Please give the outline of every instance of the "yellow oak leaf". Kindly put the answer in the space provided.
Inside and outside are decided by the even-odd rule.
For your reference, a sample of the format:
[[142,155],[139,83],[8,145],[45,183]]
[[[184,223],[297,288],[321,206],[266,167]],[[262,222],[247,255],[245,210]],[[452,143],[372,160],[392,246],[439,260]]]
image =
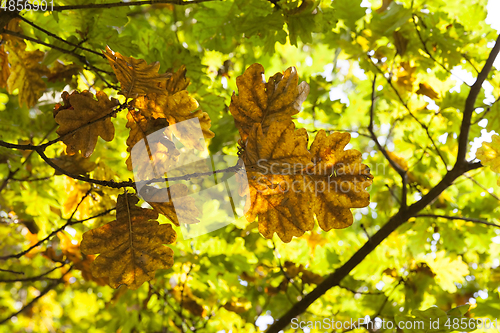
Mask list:
[[161,93],[165,88],[167,81],[172,75],[171,73],[157,74],[161,64],[158,62],[148,65],[145,60],[128,57],[121,55],[120,53],[114,52],[108,47],[102,53],[104,53],[114,71],[117,78],[121,85],[121,94],[128,98],[135,98],[141,95],[145,95],[149,93]]
[[7,91],[11,95],[17,88],[19,92],[19,104],[33,107],[46,89],[45,83],[41,77],[48,74],[48,70],[40,64],[44,57],[44,53],[38,50],[32,51],[26,51],[26,44],[21,40],[8,40],[5,45],[5,49],[8,54],[8,62],[10,65],[10,74],[7,80]]
[[94,203],[92,197],[89,195],[85,197],[86,193],[91,189],[91,185],[88,183],[82,183],[71,178],[65,176],[65,192],[68,194],[63,204],[62,211],[65,216],[71,215],[74,211],[75,213],[73,217],[76,219],[83,219],[89,216],[90,210]]
[[87,281],[95,281],[98,285],[103,286],[108,284],[109,280],[107,277],[103,278],[96,278],[92,276],[91,271],[91,263],[95,260],[95,256],[91,255],[83,255],[80,249],[80,243],[76,240],[71,238],[62,232],[58,232],[57,235],[60,241],[60,247],[62,251],[62,254],[65,258],[73,263],[75,269],[81,271],[82,277]]
[[463,283],[464,279],[469,273],[468,265],[462,261],[462,257],[460,256],[453,258],[447,255],[445,251],[440,251],[435,254],[435,258],[431,255],[427,255],[423,260],[430,268],[435,275],[435,279],[438,285],[444,290],[448,292],[453,293],[457,291],[457,288],[454,282]]
[[88,91],[84,91],[80,93],[74,92],[70,95],[65,91],[61,97],[70,104],[64,106],[68,108],[56,108],[55,116],[55,120],[60,126],[56,133],[62,136],[66,135],[62,140],[66,145],[66,154],[72,155],[81,151],[82,156],[86,158],[92,154],[95,148],[99,136],[106,141],[111,141],[114,137],[115,130],[113,124],[110,119],[114,109],[119,103],[117,99],[113,98],[109,99],[105,92],[98,91],[96,95],[98,100],[94,100],[94,95]]
[[[186,76],[186,70],[187,72],[185,65],[181,65],[181,67],[175,72],[173,72],[171,77],[167,80],[165,85],[164,88],[170,96],[178,92],[186,89],[190,83],[190,81]],[[171,70],[167,70],[168,73]]]
[[287,123],[281,122],[275,122],[270,125],[267,135],[263,134],[261,125],[256,123],[248,138],[243,158],[248,168],[249,195],[246,204],[246,218],[251,223],[258,215],[259,231],[267,238],[271,238],[275,232],[285,242],[290,242],[293,236],[300,236],[314,227],[311,193],[307,186],[307,176],[299,174],[301,170],[307,167],[311,162],[310,154],[307,149],[307,139],[303,135],[303,131],[295,131],[295,126],[291,121]]
[[345,150],[345,146],[350,142],[350,134],[336,132],[327,136],[324,130],[320,130],[310,148],[314,167],[309,171],[313,172],[312,178],[315,192],[314,209],[319,225],[325,231],[332,229],[344,228],[349,226],[354,222],[350,208],[359,208],[366,207],[369,203],[370,195],[365,189],[372,184],[373,177],[368,166],[362,164],[361,153],[353,149]]
[[[146,186],[141,189],[141,196],[159,213],[165,216],[177,226],[179,226],[179,218],[186,224],[198,223],[200,221],[196,218],[202,215],[195,205],[195,201],[192,197],[188,196],[188,187],[184,184],[174,184],[167,189],[160,189],[150,186]],[[182,200],[176,200],[175,208],[171,197],[182,197]]]
[[81,249],[84,254],[95,255],[99,254],[91,266],[93,276],[97,278],[109,277],[109,285],[114,288],[124,284],[131,289],[137,289],[145,282],[154,279],[156,270],[170,268],[173,264],[173,250],[162,244],[173,244],[177,235],[170,224],[160,224],[156,221],[158,214],[155,210],[142,208],[135,205],[140,201],[134,194],[126,193],[118,196],[116,211],[116,220],[84,233],[81,244]]
[[[198,102],[185,90],[181,90],[173,95],[163,94],[151,94],[147,96],[136,99],[134,106],[141,110],[142,114],[155,118],[164,118],[168,121],[168,125],[174,125],[189,119],[198,118],[199,124],[204,138],[210,138],[214,137],[214,133],[210,131],[211,121],[209,115],[205,112],[198,110]],[[197,122],[192,122],[179,126],[171,126],[172,131],[183,144],[190,148],[195,148],[199,150],[203,150],[204,146],[197,134],[199,128]]]
[[[482,147],[479,148],[476,153],[476,157],[480,160],[483,165],[490,167],[493,172],[500,173],[500,135],[492,135],[492,143],[483,142]],[[500,186],[500,177],[497,181],[497,185]]]
[[309,92],[309,85],[305,82],[298,84],[298,75],[296,69],[293,67],[288,68],[283,74],[277,73],[268,80],[267,84],[264,80],[264,69],[262,65],[258,64],[253,64],[240,76],[236,79],[239,95],[233,94],[229,109],[235,120],[236,125],[239,130],[242,139],[246,140],[254,124],[261,124],[263,132],[266,133],[273,122],[289,121],[291,117],[300,111],[301,105],[306,98]]
[[287,170],[298,166],[301,170],[311,163],[311,156],[307,148],[307,133],[301,130],[295,131],[295,126],[293,122],[289,121],[287,122],[275,122],[270,125],[268,133],[264,134],[261,124],[255,124],[247,140],[243,157],[247,170],[257,171],[263,173],[271,173],[275,174],[286,168],[287,174],[291,174],[293,170]]

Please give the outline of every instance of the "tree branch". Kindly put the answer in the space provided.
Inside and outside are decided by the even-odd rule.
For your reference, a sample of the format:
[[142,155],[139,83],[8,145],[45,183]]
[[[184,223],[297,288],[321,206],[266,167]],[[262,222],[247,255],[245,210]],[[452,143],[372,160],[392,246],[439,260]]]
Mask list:
[[56,270],[64,266],[64,264],[62,264],[51,269],[46,272],[36,276],[26,278],[16,279],[0,279],[0,282],[4,283],[15,282],[30,282],[37,281],[42,279],[47,275]]
[[[335,286],[338,286],[343,279],[359,264],[384,240],[394,231],[411,217],[415,217],[419,212],[432,202],[460,176],[469,171],[482,167],[480,162],[472,163],[465,160],[471,116],[474,109],[474,105],[483,83],[492,67],[494,61],[500,50],[500,35],[474,85],[472,86],[466,101],[459,140],[459,150],[457,156],[457,160],[453,168],[447,172],[440,182],[418,201],[411,205],[405,210],[400,210],[375,234],[343,265],[332,273],[320,284],[300,301],[294,304],[291,309],[272,324],[266,333],[277,333],[287,327],[292,319],[306,311],[308,307],[330,289]],[[395,89],[390,81],[387,82]],[[398,94],[401,101],[406,105]],[[379,67],[375,66],[379,71]]]
[[106,58],[103,54],[87,48],[83,47],[80,45],[69,42],[53,33],[52,33],[32,22],[23,17],[23,16],[19,15],[18,17],[23,21],[36,29],[41,31],[45,33],[47,35],[62,42],[72,46],[76,49],[80,49],[94,54],[100,57],[105,59]]
[[471,218],[455,216],[440,215],[426,214],[420,214],[415,216],[417,218],[421,217],[436,218],[442,218],[450,220],[461,220],[469,222],[477,223],[500,228],[500,225],[483,220],[475,218]]
[[0,257],[0,260],[5,260],[13,258],[19,258],[26,254],[41,244],[48,240],[54,236],[59,232],[64,230],[67,227],[75,224],[82,223],[91,219],[106,215],[112,211],[116,208],[112,208],[107,210],[89,218],[83,220],[71,221],[71,218],[62,226],[57,229],[53,231],[47,236],[41,240],[40,240],[35,244],[31,246],[27,249],[19,253],[13,255],[9,255]]
[[469,133],[471,124],[471,118],[474,111],[474,106],[478,96],[482,88],[482,85],[486,79],[500,50],[500,35],[499,35],[492,50],[491,51],[485,64],[478,76],[475,82],[472,86],[466,99],[458,142],[457,164],[465,161],[468,148]]
[[315,301],[334,286],[338,286],[343,279],[359,264],[384,240],[395,230],[410,218],[415,216],[424,208],[432,202],[461,175],[468,171],[481,167],[481,163],[464,163],[446,173],[442,180],[433,188],[419,201],[409,206],[407,210],[401,210],[397,213],[376,233],[343,265],[331,274],[320,284],[300,301],[293,305],[291,309],[271,325],[266,333],[277,333],[285,328],[290,324],[292,319],[301,314]]
[[97,4],[77,5],[55,6],[53,7],[52,11],[59,11],[81,9],[95,9],[100,8],[107,9],[117,7],[139,6],[146,5],[164,4],[183,5],[187,5],[200,3],[205,2],[214,1],[216,0],[193,0],[189,1],[173,0],[148,0],[146,1],[135,1],[125,2],[109,3]]
[[60,278],[49,285],[37,296],[31,301],[18,311],[8,316],[4,319],[0,321],[0,325],[2,325],[12,318],[12,317],[16,316],[20,314],[35,303],[41,298],[63,281],[64,277],[73,269],[72,265]]
[[376,81],[377,76],[375,75],[373,80],[372,87],[371,99],[370,114],[370,122],[368,128],[372,139],[375,143],[378,148],[382,153],[389,163],[394,169],[402,178],[402,192],[401,207],[403,210],[407,208],[407,171],[401,168],[397,163],[393,161],[384,147],[380,143],[373,129],[374,125],[374,117],[375,101],[376,97],[375,93]]

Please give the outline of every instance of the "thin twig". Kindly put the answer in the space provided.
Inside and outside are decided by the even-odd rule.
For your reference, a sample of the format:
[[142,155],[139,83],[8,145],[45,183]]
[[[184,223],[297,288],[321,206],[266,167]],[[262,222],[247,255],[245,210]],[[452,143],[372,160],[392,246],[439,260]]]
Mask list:
[[9,315],[4,319],[0,321],[0,325],[2,325],[12,318],[13,317],[18,315],[30,307],[35,303],[41,298],[63,281],[65,276],[73,269],[72,265],[59,279],[50,284],[42,291],[41,291],[39,295],[34,298],[34,299],[24,306],[18,311]]
[[59,11],[81,9],[92,9],[101,8],[105,9],[117,7],[139,6],[146,5],[166,4],[183,5],[188,5],[200,3],[204,2],[215,1],[213,0],[193,0],[189,1],[167,0],[148,0],[146,1],[135,1],[125,2],[109,3],[97,4],[77,5],[55,6],[52,9],[52,11]]
[[0,257],[0,260],[5,260],[13,258],[19,258],[26,254],[41,244],[48,240],[54,236],[59,232],[65,229],[66,227],[80,223],[102,216],[106,215],[112,211],[116,209],[115,208],[111,208],[94,216],[81,220],[74,221],[68,220],[64,225],[53,231],[46,237],[44,239],[40,240],[35,244],[31,246],[27,249],[19,253],[13,255],[9,255]]
[[442,218],[450,220],[461,220],[469,222],[477,223],[500,228],[500,225],[493,223],[480,219],[455,216],[440,215],[428,214],[420,214],[415,216],[416,217],[438,218]]
[[75,49],[81,49],[88,52],[92,53],[102,58],[106,57],[101,53],[95,51],[81,46],[82,45],[75,44],[71,42],[67,41],[53,33],[52,33],[32,22],[23,17],[23,16],[19,15],[19,18],[26,23],[30,25],[36,29],[41,31],[45,33],[45,34],[71,46],[75,47]]

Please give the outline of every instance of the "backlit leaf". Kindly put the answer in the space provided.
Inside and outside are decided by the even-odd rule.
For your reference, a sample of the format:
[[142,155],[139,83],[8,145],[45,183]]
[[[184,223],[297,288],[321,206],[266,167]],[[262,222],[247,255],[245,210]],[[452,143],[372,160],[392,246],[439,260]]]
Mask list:
[[116,212],[116,220],[96,229],[90,230],[83,235],[81,246],[82,252],[88,255],[100,254],[92,264],[92,272],[94,277],[109,277],[109,285],[115,289],[123,283],[132,289],[137,289],[145,282],[154,279],[156,269],[167,269],[173,265],[173,250],[162,244],[171,244],[176,240],[176,235],[170,224],[160,224],[156,221],[158,214],[154,210],[141,208],[136,205],[139,200],[134,194],[123,194],[118,197]]
[[[75,91],[71,95],[65,92],[62,95],[63,100],[68,102],[63,109],[56,106],[55,120],[59,125],[57,132],[60,136],[66,135],[63,140],[66,145],[66,154],[72,155],[80,151],[83,157],[88,158],[92,153],[96,145],[99,136],[106,141],[111,141],[114,137],[115,130],[110,118],[114,109],[119,103],[117,99],[113,98],[109,100],[107,94],[101,91],[97,91],[97,100],[94,99],[94,95],[88,91],[84,91],[80,93]],[[87,126],[90,122],[94,122]]]
[[254,64],[245,70],[244,74],[237,78],[238,94],[233,93],[230,106],[230,111],[234,118],[243,140],[245,140],[252,129],[254,124],[262,124],[262,132],[266,133],[270,125],[274,122],[288,121],[290,117],[296,114],[300,111],[301,105],[306,98],[309,92],[309,86],[304,82],[298,83],[299,78],[296,69],[293,67],[288,68],[283,74],[277,73],[268,80],[267,84],[264,80],[264,69],[262,65],[258,64]]

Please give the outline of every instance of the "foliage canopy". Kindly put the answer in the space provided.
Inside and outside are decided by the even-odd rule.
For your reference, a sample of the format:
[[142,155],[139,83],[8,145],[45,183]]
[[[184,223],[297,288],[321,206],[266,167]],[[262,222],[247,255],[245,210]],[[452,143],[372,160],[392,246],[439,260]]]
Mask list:
[[[424,327],[421,332],[472,331],[470,318],[500,318],[500,224],[498,220],[500,187],[500,72],[493,64],[500,49],[499,34],[486,23],[486,0],[374,0],[370,2],[358,0],[253,0],[131,1],[61,0],[49,10],[0,11],[0,285],[0,332],[257,332],[272,323],[267,332],[294,331],[293,319],[307,323],[326,319],[355,322],[347,330],[371,330],[356,318],[377,317],[394,324],[441,319],[440,327]],[[194,127],[171,126],[194,120],[208,144],[209,152],[237,156],[241,162],[219,173],[231,172],[246,176],[249,184],[238,189],[246,199],[246,219],[192,240],[180,237],[180,220],[194,226],[201,221],[226,219],[214,199],[199,206],[186,195],[193,190],[187,181],[206,175],[206,170],[180,176],[165,192],[147,185],[148,197],[139,196],[133,175],[147,175],[147,168],[133,167],[132,148],[151,134],[166,128],[163,141],[149,144],[138,158],[153,163],[156,177],[165,177],[164,173],[184,158],[173,137],[186,149],[204,150]],[[448,320],[467,321],[467,327],[445,326]],[[323,332],[334,327],[311,327],[310,332]],[[179,206],[172,203],[175,196],[186,197]]]

